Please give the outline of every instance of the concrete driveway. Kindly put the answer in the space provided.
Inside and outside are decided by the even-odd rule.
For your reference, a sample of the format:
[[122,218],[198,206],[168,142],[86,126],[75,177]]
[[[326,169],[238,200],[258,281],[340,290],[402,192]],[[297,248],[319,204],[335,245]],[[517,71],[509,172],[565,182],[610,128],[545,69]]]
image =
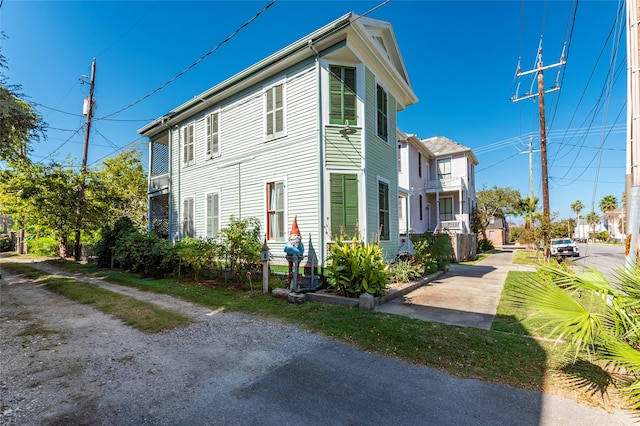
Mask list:
[[533,267],[526,265],[516,265],[512,264],[515,249],[504,249],[490,256],[474,265],[465,265],[453,264],[447,272],[437,279],[424,286],[419,288],[403,297],[377,307],[375,311],[406,316],[413,318],[461,326],[475,327],[483,329],[489,329],[494,319],[506,277],[508,272],[513,270],[534,271]]

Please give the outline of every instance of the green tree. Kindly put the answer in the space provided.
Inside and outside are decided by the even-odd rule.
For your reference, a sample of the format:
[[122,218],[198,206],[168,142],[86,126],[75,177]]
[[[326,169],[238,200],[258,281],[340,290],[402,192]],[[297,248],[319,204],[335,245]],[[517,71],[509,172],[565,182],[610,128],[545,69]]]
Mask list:
[[49,166],[35,165],[23,166],[20,170],[12,169],[4,171],[3,179],[0,185],[0,203],[5,211],[3,213],[12,215],[18,227],[30,230],[42,235],[51,234],[59,241],[60,255],[65,257],[68,245],[68,236],[74,230],[76,216],[77,190],[80,176],[70,168],[52,162]]
[[596,227],[600,221],[600,218],[595,211],[591,211],[591,212],[587,214],[586,218],[587,222],[592,228],[592,237],[594,242],[595,242],[596,236]]
[[580,225],[579,224],[580,212],[585,208],[584,204],[579,200],[577,200],[569,206],[576,215],[576,224]]
[[[30,103],[25,100],[23,95],[18,92],[22,89],[17,85],[9,85],[7,79],[1,71],[6,68],[6,58],[0,53],[0,160],[10,164],[18,164],[28,162],[28,155],[31,150],[29,142],[38,140],[44,136],[45,123],[40,115]],[[4,34],[0,33],[0,39],[4,38]]]
[[611,195],[605,195],[601,200],[599,204],[600,209],[606,216],[608,221],[612,220],[611,219],[611,214],[618,206],[618,201],[616,197]]
[[93,198],[103,212],[101,219],[104,223],[113,223],[120,217],[129,217],[138,230],[146,230],[147,200],[147,179],[141,160],[141,151],[136,148],[122,152],[114,157],[107,158],[97,169],[94,177]]
[[492,217],[499,218],[505,218],[507,214],[516,213],[518,210],[518,203],[521,201],[520,192],[509,187],[503,188],[495,186],[490,189],[483,189],[477,193],[477,209],[479,229],[483,239],[487,239],[486,234],[486,230]]
[[557,266],[540,266],[541,274],[533,274],[519,283],[513,302],[517,306],[526,308],[553,326],[552,336],[568,341],[575,350],[575,358],[586,352],[590,356],[595,358],[602,357],[615,365],[626,377],[621,386],[634,405],[635,410],[640,408],[640,321],[640,267],[637,263],[616,272],[613,279],[608,279],[598,271],[592,268],[583,273],[578,274]]

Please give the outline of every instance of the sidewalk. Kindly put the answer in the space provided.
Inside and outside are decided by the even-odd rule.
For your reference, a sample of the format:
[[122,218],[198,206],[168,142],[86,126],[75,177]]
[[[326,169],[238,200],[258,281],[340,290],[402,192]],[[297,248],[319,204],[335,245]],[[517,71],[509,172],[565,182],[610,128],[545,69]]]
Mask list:
[[489,329],[493,321],[508,271],[534,271],[533,266],[512,264],[514,253],[512,249],[505,249],[490,256],[474,265],[467,265],[451,264],[450,270],[437,279],[405,296],[376,307],[375,311],[406,316],[427,321],[439,322],[454,325]]

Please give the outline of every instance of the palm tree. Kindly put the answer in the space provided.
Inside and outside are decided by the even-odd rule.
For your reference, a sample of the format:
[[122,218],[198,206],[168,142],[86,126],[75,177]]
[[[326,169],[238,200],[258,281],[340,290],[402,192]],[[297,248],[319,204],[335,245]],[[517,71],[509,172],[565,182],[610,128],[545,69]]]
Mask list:
[[[606,215],[608,222],[611,218],[611,212],[616,209],[618,205],[618,201],[615,196],[609,195],[605,195],[601,200],[599,204],[600,209]],[[609,233],[611,236],[611,229]]]
[[579,200],[576,200],[575,202],[570,205],[570,206],[572,210],[576,215],[576,222],[578,230],[579,232],[580,228],[579,223],[579,218],[581,210],[585,207],[583,203]]
[[523,307],[531,311],[533,316],[541,317],[550,325],[555,326],[551,334],[555,337],[566,340],[575,350],[575,358],[586,352],[595,358],[600,356],[628,374],[622,388],[630,400],[635,410],[640,407],[640,264],[636,262],[617,271],[611,280],[593,268],[587,268],[586,272],[577,274],[559,266],[541,265],[538,270],[543,274],[531,274],[521,279],[511,301],[516,307]]
[[596,226],[599,222],[600,220],[599,216],[594,211],[589,212],[586,217],[588,223],[592,228],[592,237],[594,242],[595,242],[596,236]]

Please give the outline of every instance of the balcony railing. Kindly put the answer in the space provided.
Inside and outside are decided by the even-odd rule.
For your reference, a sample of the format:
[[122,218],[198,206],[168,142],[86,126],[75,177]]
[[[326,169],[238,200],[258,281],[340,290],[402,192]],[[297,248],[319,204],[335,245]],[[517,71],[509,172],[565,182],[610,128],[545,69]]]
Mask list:
[[462,221],[456,221],[458,220],[454,221],[442,221],[441,224],[441,229],[444,230],[457,230],[462,229]]
[[445,191],[456,190],[465,187],[464,182],[464,178],[460,177],[454,177],[456,178],[440,179],[427,179],[425,183],[426,192],[432,193]]
[[163,175],[150,177],[149,184],[148,192],[153,193],[165,189],[169,187],[169,174],[165,174]]

